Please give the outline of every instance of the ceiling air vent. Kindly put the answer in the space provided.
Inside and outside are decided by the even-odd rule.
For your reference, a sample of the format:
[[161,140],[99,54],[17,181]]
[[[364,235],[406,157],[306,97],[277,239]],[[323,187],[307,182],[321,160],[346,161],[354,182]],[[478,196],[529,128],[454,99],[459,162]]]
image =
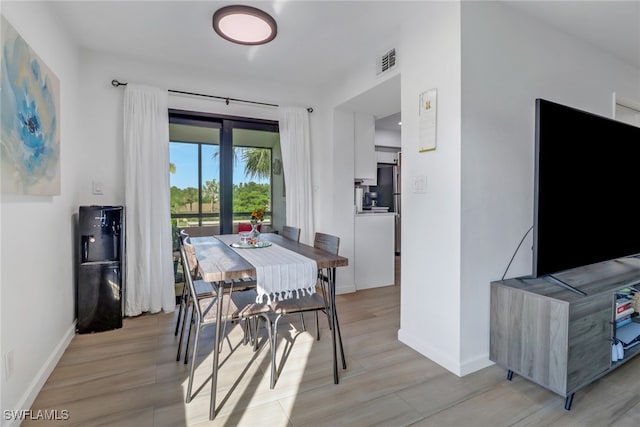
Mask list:
[[376,74],[379,75],[393,68],[396,64],[396,53],[395,48],[385,53],[377,58],[377,63]]

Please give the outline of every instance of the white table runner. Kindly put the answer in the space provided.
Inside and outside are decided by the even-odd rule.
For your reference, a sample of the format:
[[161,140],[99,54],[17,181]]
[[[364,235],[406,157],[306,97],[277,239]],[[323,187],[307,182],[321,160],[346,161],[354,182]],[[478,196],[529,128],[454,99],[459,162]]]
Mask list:
[[310,294],[315,293],[317,274],[317,266],[316,261],[274,244],[268,247],[260,248],[232,248],[230,244],[239,242],[239,237],[237,234],[215,235],[219,240],[228,245],[237,253],[256,268],[257,294],[257,303],[263,303],[265,295],[268,303],[280,300],[299,297],[306,293]]

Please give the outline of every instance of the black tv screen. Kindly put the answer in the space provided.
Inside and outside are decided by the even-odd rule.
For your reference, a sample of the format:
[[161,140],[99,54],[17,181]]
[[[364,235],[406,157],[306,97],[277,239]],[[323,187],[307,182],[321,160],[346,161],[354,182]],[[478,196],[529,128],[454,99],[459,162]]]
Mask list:
[[640,197],[640,128],[604,117],[541,99],[536,99],[536,127],[533,250],[533,276],[537,277],[577,267],[640,253],[640,213],[635,207]]

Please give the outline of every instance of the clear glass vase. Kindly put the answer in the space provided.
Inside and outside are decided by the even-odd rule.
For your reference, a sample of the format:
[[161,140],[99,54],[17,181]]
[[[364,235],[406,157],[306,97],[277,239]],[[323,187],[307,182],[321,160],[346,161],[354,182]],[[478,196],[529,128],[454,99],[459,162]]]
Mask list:
[[260,223],[252,223],[251,226],[252,226],[251,233],[251,238],[254,243],[254,244],[259,242],[260,240],[260,230],[259,232]]

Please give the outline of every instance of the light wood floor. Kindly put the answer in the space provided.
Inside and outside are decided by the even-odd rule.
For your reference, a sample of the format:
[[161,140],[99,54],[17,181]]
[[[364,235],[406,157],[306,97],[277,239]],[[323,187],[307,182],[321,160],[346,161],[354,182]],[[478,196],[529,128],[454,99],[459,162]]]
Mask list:
[[[269,389],[269,359],[266,345],[257,353],[240,344],[241,334],[237,327],[230,332],[229,340],[236,350],[229,359],[229,344],[225,345],[219,383],[218,416],[212,423],[208,419],[210,383],[206,380],[211,371],[211,345],[205,345],[199,355],[196,384],[206,383],[192,403],[184,404],[188,368],[175,360],[174,314],[145,315],[126,319],[122,329],[96,334],[76,336],[37,398],[32,409],[69,410],[70,420],[59,425],[98,426],[324,426],[403,426],[407,425],[424,426],[635,426],[640,425],[640,357],[576,394],[572,411],[563,410],[564,399],[517,376],[509,383],[504,369],[492,366],[460,379],[398,341],[400,286],[390,286],[339,296],[337,300],[349,369],[340,372],[340,385],[333,385],[330,350],[331,342],[325,319],[321,326],[321,341],[314,341],[315,322],[308,316],[308,332],[300,332],[296,316],[281,324],[278,354],[288,354],[274,391]],[[42,420],[22,424],[44,426]]]

